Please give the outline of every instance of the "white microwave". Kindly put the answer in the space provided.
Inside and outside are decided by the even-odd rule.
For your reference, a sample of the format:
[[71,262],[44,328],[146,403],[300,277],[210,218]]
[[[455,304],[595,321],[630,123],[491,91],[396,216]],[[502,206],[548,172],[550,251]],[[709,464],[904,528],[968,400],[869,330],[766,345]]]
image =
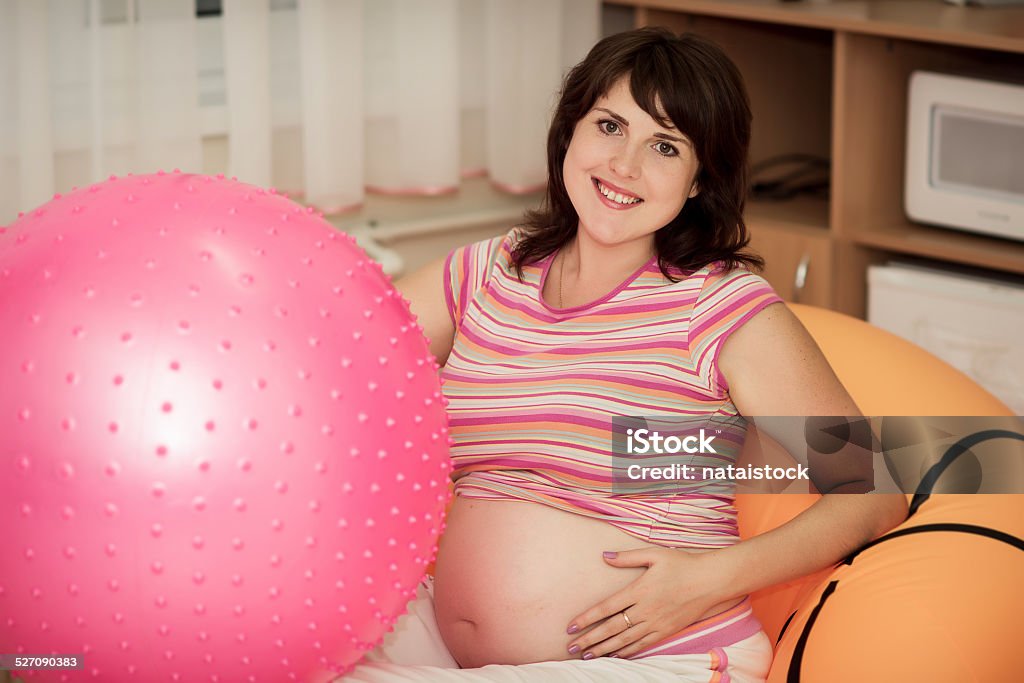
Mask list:
[[911,76],[909,90],[904,198],[905,210],[910,220],[1024,241],[1024,86],[916,70]]

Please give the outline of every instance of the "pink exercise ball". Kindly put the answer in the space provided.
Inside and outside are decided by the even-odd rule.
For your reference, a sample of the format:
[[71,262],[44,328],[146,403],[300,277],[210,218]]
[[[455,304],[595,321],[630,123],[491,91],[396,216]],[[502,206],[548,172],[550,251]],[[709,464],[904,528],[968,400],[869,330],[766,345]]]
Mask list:
[[4,555],[0,568],[0,653],[83,655],[83,669],[23,672],[29,680],[182,681],[321,681],[347,669],[378,641],[404,609],[435,550],[448,497],[448,435],[436,365],[407,305],[374,261],[316,214],[277,194],[229,179],[173,173],[115,178],[56,198],[0,230],[0,511]]

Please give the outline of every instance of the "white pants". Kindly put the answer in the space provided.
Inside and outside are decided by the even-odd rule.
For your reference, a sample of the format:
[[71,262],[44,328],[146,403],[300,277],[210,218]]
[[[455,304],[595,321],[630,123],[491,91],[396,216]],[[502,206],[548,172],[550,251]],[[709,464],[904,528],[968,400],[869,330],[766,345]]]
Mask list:
[[474,669],[460,669],[443,642],[434,616],[432,583],[419,585],[417,596],[380,645],[347,675],[337,679],[337,683],[545,683],[549,682],[628,683],[653,683],[665,681],[692,683],[763,683],[771,665],[772,649],[768,637],[762,632],[712,653],[681,655],[657,655],[634,660],[602,657],[586,661],[580,659],[515,665],[494,664]]

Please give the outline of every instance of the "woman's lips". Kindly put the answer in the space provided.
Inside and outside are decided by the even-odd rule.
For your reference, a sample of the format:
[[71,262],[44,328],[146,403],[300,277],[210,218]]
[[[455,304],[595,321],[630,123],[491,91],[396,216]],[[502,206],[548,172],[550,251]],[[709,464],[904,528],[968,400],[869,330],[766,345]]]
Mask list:
[[[624,210],[636,207],[643,203],[643,200],[637,196],[603,182],[596,178],[592,178],[596,193],[601,202],[610,208],[618,210]],[[626,204],[616,200],[617,199],[625,200]],[[602,190],[602,188],[608,192],[608,197]]]

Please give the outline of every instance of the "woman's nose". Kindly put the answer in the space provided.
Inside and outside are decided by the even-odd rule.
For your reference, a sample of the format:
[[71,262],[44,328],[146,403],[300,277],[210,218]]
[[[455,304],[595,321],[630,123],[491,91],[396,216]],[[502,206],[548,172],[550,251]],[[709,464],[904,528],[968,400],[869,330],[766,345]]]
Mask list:
[[622,145],[612,157],[610,161],[610,165],[613,172],[620,176],[625,178],[634,179],[638,177],[640,172],[640,150],[630,145]]

